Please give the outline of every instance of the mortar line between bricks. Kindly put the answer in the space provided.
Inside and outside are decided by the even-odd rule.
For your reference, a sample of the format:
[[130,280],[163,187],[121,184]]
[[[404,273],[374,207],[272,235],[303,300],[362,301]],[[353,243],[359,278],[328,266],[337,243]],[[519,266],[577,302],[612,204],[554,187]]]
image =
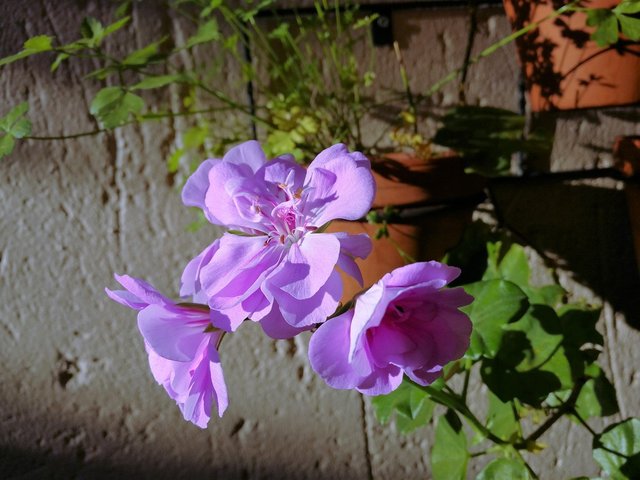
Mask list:
[[360,394],[360,402],[362,423],[363,437],[364,442],[365,458],[367,470],[367,480],[373,480],[373,470],[370,450],[369,441],[368,424],[366,414],[366,406],[364,398],[364,395]]

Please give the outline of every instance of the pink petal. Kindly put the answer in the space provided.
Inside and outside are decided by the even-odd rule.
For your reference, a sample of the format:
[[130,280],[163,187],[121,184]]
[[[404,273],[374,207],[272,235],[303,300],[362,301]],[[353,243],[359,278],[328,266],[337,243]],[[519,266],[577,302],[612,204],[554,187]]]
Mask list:
[[185,205],[201,208],[209,221],[216,224],[220,223],[211,213],[206,206],[205,201],[207,191],[210,185],[209,180],[209,172],[212,167],[222,160],[208,159],[201,163],[193,174],[188,178],[182,191],[182,200]]
[[217,240],[208,246],[197,256],[190,261],[185,268],[181,277],[180,297],[192,296],[199,292],[202,289],[199,278],[200,271],[202,267],[210,262],[213,256],[219,248],[219,240]]
[[161,294],[151,285],[143,280],[132,277],[128,275],[119,275],[115,274],[114,277],[127,291],[114,291],[105,289],[108,296],[113,300],[123,305],[133,309],[139,310],[151,304],[168,305],[174,304],[171,300]]
[[[309,167],[306,179],[306,188],[310,189],[309,202],[316,206],[322,205],[314,220],[316,225],[321,225],[333,219],[357,220],[365,215],[371,207],[375,194],[376,187],[370,168],[369,162],[359,163],[348,155],[343,155],[315,164],[315,159]],[[334,181],[329,180],[333,177]]]
[[253,173],[257,171],[268,161],[259,143],[253,139],[240,144],[232,148],[224,155],[223,160],[225,162],[236,165],[247,165]]
[[285,339],[292,338],[308,328],[295,328],[285,321],[277,305],[273,305],[271,311],[260,320],[260,324],[267,335],[272,338],[277,339]]
[[355,388],[361,393],[372,396],[388,394],[398,388],[402,382],[403,376],[403,370],[395,365],[391,365],[384,369],[376,369]]
[[441,288],[452,281],[460,275],[460,268],[450,266],[434,261],[428,262],[420,262],[411,264],[397,269],[383,277],[382,281],[388,287],[395,287],[404,288],[413,287],[423,283],[432,282],[435,288]]
[[312,336],[309,343],[309,360],[314,371],[330,386],[337,389],[349,389],[354,388],[362,381],[362,377],[355,372],[348,360],[350,326],[354,310],[350,310],[341,315],[330,319],[320,326]]
[[200,278],[203,287],[210,299],[210,306],[216,309],[223,310],[234,306],[257,290],[264,279],[278,264],[283,253],[283,249],[272,243],[265,246],[265,237],[244,237],[226,233],[220,240],[220,247],[209,264],[202,268]]
[[145,340],[154,351],[166,359],[183,362],[192,360],[204,336],[204,330],[209,323],[209,312],[200,310],[177,307],[168,308],[160,305],[150,305],[138,314],[138,327]]
[[311,298],[326,284],[338,260],[340,249],[340,243],[333,234],[306,234],[299,243],[294,243],[290,248],[286,259],[281,269],[270,277],[270,282],[296,299],[302,300]]
[[275,299],[286,322],[297,328],[301,328],[324,322],[326,318],[334,313],[339,303],[342,293],[342,281],[339,274],[334,270],[325,285],[313,296],[308,299],[302,300],[296,299],[287,293],[272,286],[267,285]]

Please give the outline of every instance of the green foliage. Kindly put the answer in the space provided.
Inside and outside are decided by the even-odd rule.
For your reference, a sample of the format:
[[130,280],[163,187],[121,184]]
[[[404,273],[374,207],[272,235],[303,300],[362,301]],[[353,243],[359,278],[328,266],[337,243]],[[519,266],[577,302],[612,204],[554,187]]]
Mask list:
[[0,118],[0,130],[3,134],[0,138],[0,158],[8,155],[12,152],[15,145],[15,139],[19,139],[29,135],[31,132],[32,125],[30,121],[23,116],[27,113],[29,107],[27,102],[22,102],[7,113],[4,117]]
[[144,107],[144,101],[138,96],[119,87],[107,87],[100,90],[96,95],[90,105],[90,113],[96,117],[105,128],[113,128],[124,124],[129,121],[131,116],[139,114]]
[[387,395],[377,396],[372,398],[372,403],[376,416],[381,423],[387,423],[396,411],[396,424],[400,433],[408,433],[418,428],[427,424],[431,419],[435,403],[428,398],[428,394],[417,386],[405,380],[398,389]]
[[496,279],[477,282],[464,286],[466,292],[474,297],[474,302],[462,309],[470,318],[474,327],[471,339],[471,344],[467,355],[472,359],[476,360],[482,357],[493,358],[497,353],[501,343],[504,331],[502,327],[520,317],[528,307],[528,301],[525,293],[515,284],[505,280]]
[[448,410],[444,416],[439,417],[436,428],[434,445],[431,454],[431,467],[434,480],[464,480],[466,476],[467,463],[470,457],[467,448],[467,441],[462,423],[457,414],[452,410]]
[[606,429],[599,435],[594,438],[593,443],[593,455],[595,459],[610,476],[615,479],[637,479],[640,472],[640,419],[632,418],[622,422],[612,425]]
[[53,49],[52,44],[53,37],[46,35],[38,35],[25,41],[22,51],[8,57],[0,59],[0,66],[2,66],[32,55],[43,52],[51,51]]
[[614,44],[618,41],[621,34],[633,41],[640,41],[640,19],[637,14],[640,13],[640,1],[636,0],[624,0],[612,9],[589,9],[587,12],[587,24],[596,28],[590,37],[600,46],[605,46]]
[[[489,453],[498,456],[483,468],[477,479],[537,478],[518,452],[524,450],[535,453],[544,450],[544,443],[537,441],[554,422],[566,414],[593,433],[587,422],[590,418],[608,416],[618,412],[615,389],[596,361],[603,345],[603,336],[595,329],[601,310],[581,303],[566,303],[566,293],[559,284],[536,285],[531,282],[531,268],[526,250],[520,245],[503,241],[486,241],[496,236],[481,228],[473,228],[456,250],[448,253],[447,259],[463,266],[484,258],[484,269],[473,274],[471,282],[460,285],[475,298],[473,303],[463,308],[474,324],[469,348],[464,358],[446,366],[442,377],[435,385],[423,387],[406,380],[398,390],[389,395],[375,398],[373,402],[378,418],[385,423],[395,413],[397,418],[418,418],[422,400],[448,407],[450,413],[438,419],[431,455],[433,478],[465,478],[467,462],[471,455],[463,421],[474,431],[473,444],[492,442],[494,446],[476,454]],[[634,442],[640,443],[634,422],[618,430],[610,429],[596,437],[594,456],[613,478],[635,478],[628,474],[637,468],[640,447],[628,446]],[[488,408],[482,420],[466,404],[468,378],[476,367],[484,384],[488,389]],[[461,393],[454,392],[449,380],[459,373],[465,376]],[[519,420],[530,415],[536,427],[532,432],[522,427]],[[477,248],[485,242],[484,253]]]
[[497,458],[486,465],[476,478],[476,480],[527,480],[531,479],[530,473],[522,460],[503,458]]

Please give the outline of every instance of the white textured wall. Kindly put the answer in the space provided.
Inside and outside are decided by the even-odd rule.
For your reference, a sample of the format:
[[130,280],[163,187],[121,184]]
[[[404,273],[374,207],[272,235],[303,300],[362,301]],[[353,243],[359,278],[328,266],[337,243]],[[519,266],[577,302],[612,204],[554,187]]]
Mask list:
[[[0,424],[0,478],[14,478],[421,478],[429,476],[428,451],[434,429],[427,427],[405,438],[397,434],[393,426],[380,426],[358,394],[329,390],[311,371],[306,360],[307,338],[275,342],[265,337],[255,325],[245,325],[225,342],[221,353],[232,404],[222,420],[214,419],[204,432],[183,421],[177,408],[151,377],[133,313],[105,299],[103,287],[115,287],[112,272],[125,272],[148,279],[167,294],[175,294],[181,267],[218,233],[212,227],[190,234],[184,229],[193,219],[167,178],[164,161],[182,122],[176,121],[120,129],[116,133],[65,141],[21,143],[9,158],[0,161]],[[637,295],[639,284],[632,257],[624,200],[618,184],[609,181],[567,186],[552,185],[506,188],[497,191],[505,216],[538,247],[566,262],[563,283],[578,294],[598,302],[607,299],[600,328],[610,344],[605,359],[620,395],[621,417],[640,414],[640,364]],[[29,101],[35,134],[51,135],[89,130],[96,126],[86,112],[98,85],[81,81],[88,67],[62,67],[51,81],[47,59],[33,58],[0,70],[0,113],[23,100]],[[466,18],[462,10],[400,11],[393,19],[415,90],[424,89],[461,62],[466,38]],[[616,133],[639,133],[637,109],[615,109],[555,115],[557,136],[551,168],[564,169],[607,165],[609,149]],[[107,21],[107,2],[4,1],[0,3],[0,57],[14,52],[27,37],[50,32],[64,40],[73,39],[81,18],[88,14]],[[533,460],[546,479],[598,473],[590,458],[589,438],[573,427],[558,425],[541,440],[553,445],[547,457]],[[512,49],[503,50],[470,71],[470,102],[517,108],[517,68]],[[125,41],[144,45],[155,33],[182,27],[145,2],[134,11],[135,36]],[[500,9],[482,9],[477,50],[509,31]],[[389,48],[377,52],[381,84],[397,83],[397,66]],[[438,99],[445,105],[454,103],[458,94],[452,86]]]

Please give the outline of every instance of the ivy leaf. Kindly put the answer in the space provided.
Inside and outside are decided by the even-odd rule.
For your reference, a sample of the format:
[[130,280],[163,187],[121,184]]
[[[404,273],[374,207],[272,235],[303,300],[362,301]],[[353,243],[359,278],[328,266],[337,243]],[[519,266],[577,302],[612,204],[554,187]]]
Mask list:
[[33,37],[25,41],[22,52],[0,59],[0,66],[5,65],[34,54],[52,50],[52,43],[53,37],[46,35],[38,35],[40,36]]
[[106,128],[113,128],[123,124],[128,121],[131,114],[138,115],[144,106],[142,98],[125,90],[120,87],[106,87],[99,91],[90,106],[90,113],[96,117],[102,124]]
[[171,83],[177,83],[184,78],[180,75],[163,75],[161,76],[150,76],[135,84],[131,88],[131,90],[146,89],[150,89],[159,88],[167,85]]
[[501,348],[501,358],[515,357],[519,360],[513,364],[519,372],[530,371],[543,365],[552,356],[563,340],[558,317],[552,308],[542,305],[532,305],[521,319],[504,327],[505,331],[523,333],[529,345],[523,349],[522,346],[516,346],[505,341]]
[[474,359],[484,356],[490,358],[496,355],[500,345],[504,331],[503,326],[520,318],[528,308],[528,302],[526,294],[516,285],[510,281],[496,279],[477,282],[463,286],[465,291],[474,297],[474,302],[462,309],[470,318],[474,326],[471,338],[470,348],[467,355]]
[[386,395],[374,396],[371,401],[374,408],[375,415],[382,424],[387,423],[395,411],[396,415],[396,425],[401,433],[408,433],[426,424],[430,421],[435,405],[432,401],[428,399],[428,394],[405,379],[398,389]]
[[616,395],[615,388],[606,377],[603,371],[596,365],[590,367],[596,371],[591,373],[594,377],[587,381],[581,390],[576,402],[576,410],[582,419],[587,419],[595,416],[602,417],[612,415],[619,411]]
[[431,452],[431,461],[433,480],[464,480],[466,476],[467,463],[470,456],[467,450],[467,439],[462,424],[460,420],[453,410],[448,410],[446,414],[440,417],[436,428],[434,445]]
[[514,479],[525,480],[529,480],[531,477],[527,468],[523,462],[514,458],[498,458],[486,465],[476,478],[476,480]]
[[186,48],[190,48],[196,45],[204,43],[211,41],[216,41],[220,39],[220,34],[216,20],[211,20],[201,25],[200,25],[195,35],[194,35],[188,39],[186,44]]
[[495,395],[490,390],[488,397],[489,402],[488,406],[486,427],[492,432],[500,438],[507,441],[511,440],[514,436],[518,434],[520,430],[519,422],[515,415],[511,402],[503,402]]
[[593,457],[603,468],[610,475],[615,478],[637,478],[637,474],[640,470],[640,419],[636,418],[632,418],[610,426],[599,435],[593,438]]

